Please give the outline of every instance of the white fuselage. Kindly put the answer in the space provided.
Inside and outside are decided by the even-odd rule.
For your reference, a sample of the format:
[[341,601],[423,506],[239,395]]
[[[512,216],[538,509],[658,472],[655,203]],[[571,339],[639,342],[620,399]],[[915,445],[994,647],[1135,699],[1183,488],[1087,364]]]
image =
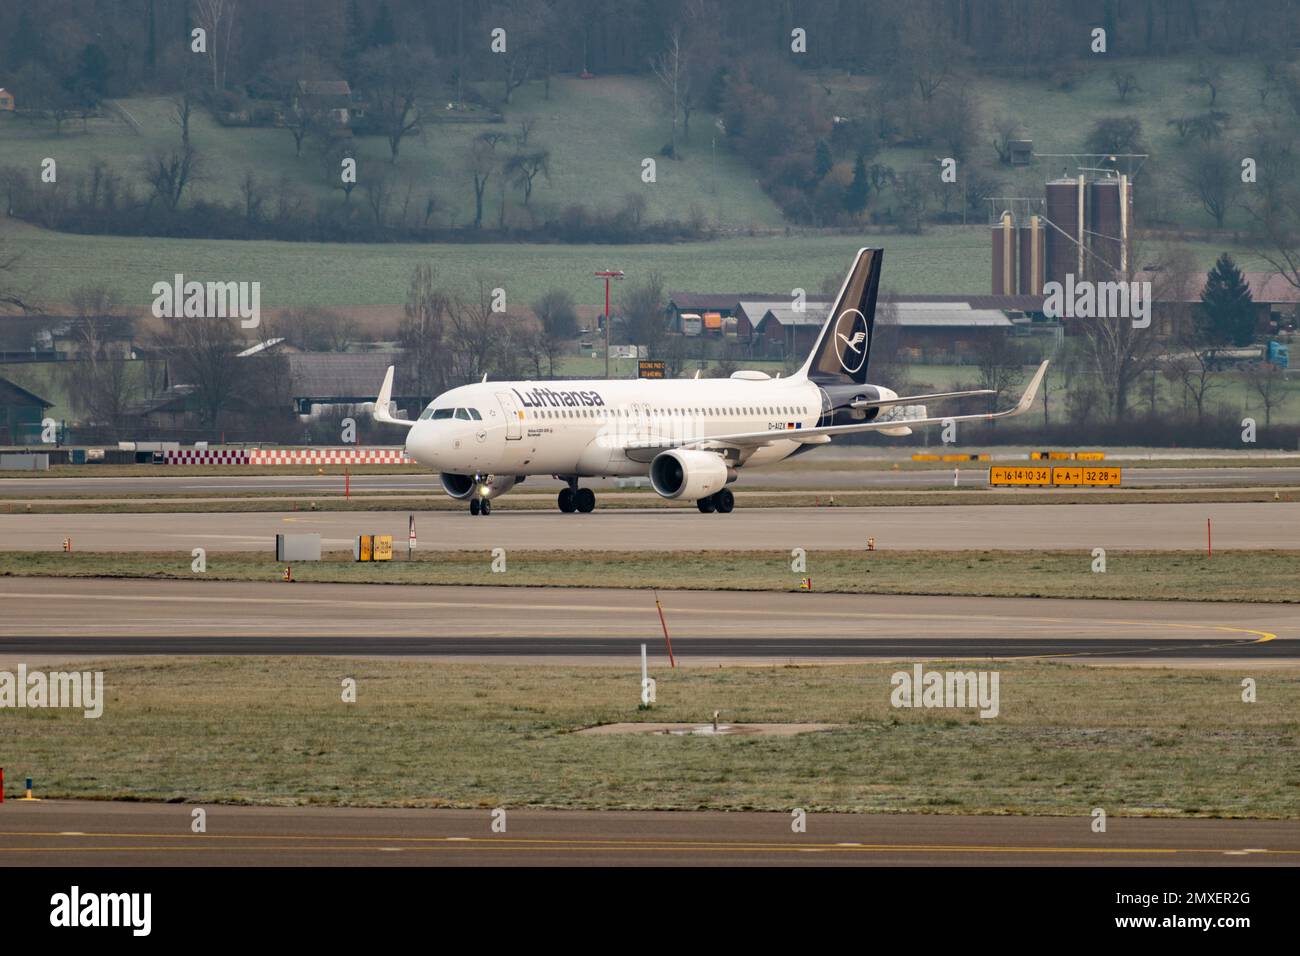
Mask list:
[[[410,429],[406,441],[407,453],[416,461],[440,472],[463,475],[635,476],[647,474],[656,440],[706,439],[710,436],[816,427],[821,414],[822,398],[818,385],[804,379],[609,380],[477,383],[448,390],[432,402]],[[735,467],[769,464],[786,458],[800,447],[800,441],[777,439],[730,464]]]

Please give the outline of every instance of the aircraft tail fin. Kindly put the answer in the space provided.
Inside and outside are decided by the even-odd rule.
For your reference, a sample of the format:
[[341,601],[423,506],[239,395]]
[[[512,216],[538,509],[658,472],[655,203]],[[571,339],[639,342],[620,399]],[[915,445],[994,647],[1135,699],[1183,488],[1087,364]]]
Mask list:
[[811,353],[799,374],[811,380],[831,384],[861,384],[866,382],[869,356],[874,331],[875,313],[884,250],[863,247],[858,252]]

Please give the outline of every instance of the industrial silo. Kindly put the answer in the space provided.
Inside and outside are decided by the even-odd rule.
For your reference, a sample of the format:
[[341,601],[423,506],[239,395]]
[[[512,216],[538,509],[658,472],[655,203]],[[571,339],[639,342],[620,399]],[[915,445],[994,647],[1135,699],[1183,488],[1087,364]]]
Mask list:
[[1103,280],[1121,273],[1121,258],[1120,185],[1118,179],[1106,179],[1088,183],[1087,222],[1090,255],[1088,262],[1088,275],[1093,278]]
[[1044,278],[1045,263],[1044,228],[1039,216],[1035,215],[1017,228],[1018,262],[1018,292],[1023,295],[1036,295],[1041,294]]
[[992,257],[991,290],[993,295],[1012,295],[1016,293],[1017,280],[1015,235],[1010,212],[1004,212],[999,223],[991,227],[991,245]]
[[1045,203],[1047,264],[1045,274],[1046,281],[1065,282],[1066,274],[1073,274],[1078,279],[1082,279],[1081,248],[1083,237],[1081,227],[1083,220],[1081,207],[1084,194],[1083,176],[1076,179],[1061,179],[1048,182],[1045,188]]

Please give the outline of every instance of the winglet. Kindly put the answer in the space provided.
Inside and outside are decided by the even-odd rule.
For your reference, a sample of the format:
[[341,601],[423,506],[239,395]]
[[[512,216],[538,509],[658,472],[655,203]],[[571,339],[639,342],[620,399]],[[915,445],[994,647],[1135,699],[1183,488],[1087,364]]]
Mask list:
[[1043,379],[1049,364],[1049,360],[1043,360],[1026,389],[1015,409],[1013,414],[1020,414],[1028,411],[1035,401],[1037,391]]
[[372,419],[377,422],[394,424],[413,425],[412,421],[393,417],[390,412],[392,400],[392,392],[395,368],[394,366],[389,366],[386,372],[384,380],[372,411]]

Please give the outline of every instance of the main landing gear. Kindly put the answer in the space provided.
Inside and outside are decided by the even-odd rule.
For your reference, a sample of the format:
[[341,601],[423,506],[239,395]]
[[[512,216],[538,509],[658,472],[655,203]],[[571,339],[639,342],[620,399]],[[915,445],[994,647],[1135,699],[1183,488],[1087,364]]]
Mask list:
[[724,488],[718,492],[705,498],[697,500],[697,507],[701,513],[730,513],[734,508],[734,494],[728,489]]
[[596,503],[595,494],[590,488],[578,488],[576,478],[567,480],[569,485],[558,493],[557,503],[559,508],[563,513],[589,513],[594,510]]

